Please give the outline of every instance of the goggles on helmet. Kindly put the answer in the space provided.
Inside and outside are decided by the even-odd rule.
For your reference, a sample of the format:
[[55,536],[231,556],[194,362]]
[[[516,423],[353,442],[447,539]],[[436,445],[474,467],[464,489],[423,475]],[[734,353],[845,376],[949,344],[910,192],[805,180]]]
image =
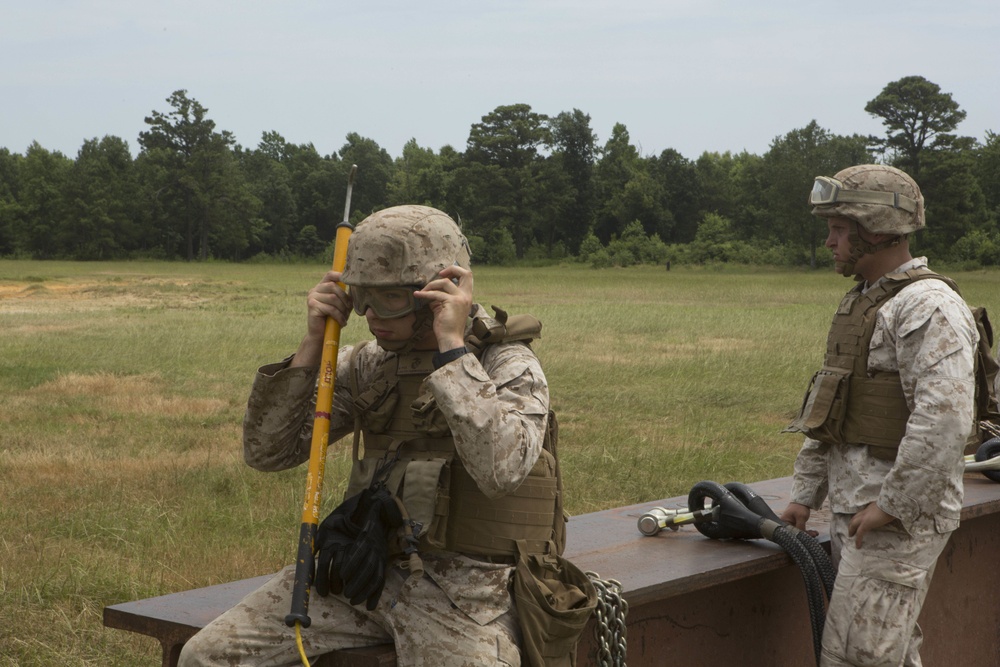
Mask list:
[[917,211],[917,201],[904,195],[894,192],[888,192],[844,189],[842,183],[835,178],[820,176],[815,178],[814,184],[809,197],[809,203],[814,206],[831,205],[837,203],[857,203],[886,205],[912,213]]
[[354,311],[363,317],[370,307],[377,317],[385,319],[391,319],[404,316],[421,307],[425,303],[414,296],[414,292],[422,288],[419,286],[351,286],[350,289]]

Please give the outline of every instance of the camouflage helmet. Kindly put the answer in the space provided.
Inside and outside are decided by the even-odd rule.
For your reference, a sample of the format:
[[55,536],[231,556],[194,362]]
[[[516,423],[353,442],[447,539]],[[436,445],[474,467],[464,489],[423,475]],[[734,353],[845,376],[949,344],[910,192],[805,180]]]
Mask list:
[[853,220],[869,232],[896,235],[905,235],[925,227],[924,201],[919,188],[913,179],[901,170],[885,165],[867,164],[849,167],[837,173],[833,178],[817,177],[809,201],[814,207],[811,214],[821,217],[842,217]]
[[345,284],[356,286],[377,286],[424,285],[435,278],[443,268],[456,264],[464,268],[470,268],[470,254],[468,242],[457,225],[448,215],[434,208],[418,205],[403,205],[385,209],[374,213],[358,224],[349,241],[345,268],[341,278]]

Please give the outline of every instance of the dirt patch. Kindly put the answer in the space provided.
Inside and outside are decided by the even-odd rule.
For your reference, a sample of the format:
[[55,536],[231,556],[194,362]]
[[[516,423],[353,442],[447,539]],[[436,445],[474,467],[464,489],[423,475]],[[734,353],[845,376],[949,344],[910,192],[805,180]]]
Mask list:
[[42,398],[48,395],[70,396],[81,395],[94,397],[99,406],[117,413],[144,415],[170,415],[207,416],[216,414],[226,409],[226,402],[221,399],[163,395],[159,377],[148,375],[136,375],[126,376],[107,373],[101,373],[89,375],[70,373],[61,375],[53,380],[37,386],[26,392],[30,396]]
[[91,281],[70,283],[55,281],[36,282],[22,281],[7,281],[0,283],[0,312],[11,314],[38,314],[76,312],[88,312],[126,308],[155,308],[160,307],[183,308],[195,306],[210,300],[197,292],[199,285],[190,280],[137,277],[127,279],[115,278],[104,281]]

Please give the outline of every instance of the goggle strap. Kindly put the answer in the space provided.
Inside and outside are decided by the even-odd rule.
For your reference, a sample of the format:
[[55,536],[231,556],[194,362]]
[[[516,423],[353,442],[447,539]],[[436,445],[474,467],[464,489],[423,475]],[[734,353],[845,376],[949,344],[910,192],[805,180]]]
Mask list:
[[841,189],[837,194],[837,202],[845,202],[879,204],[893,206],[893,208],[901,209],[911,213],[916,213],[917,202],[913,199],[895,192],[883,192],[859,190],[847,190]]
[[816,205],[831,205],[837,203],[861,203],[886,205],[912,213],[917,213],[917,201],[904,195],[894,192],[889,192],[858,190],[846,190],[841,188],[836,193],[834,201]]

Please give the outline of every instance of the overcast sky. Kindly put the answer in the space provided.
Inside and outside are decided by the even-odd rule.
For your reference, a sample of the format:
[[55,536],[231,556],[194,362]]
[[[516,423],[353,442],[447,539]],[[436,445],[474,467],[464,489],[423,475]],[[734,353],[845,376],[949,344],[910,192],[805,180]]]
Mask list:
[[396,157],[409,138],[436,151],[446,144],[464,150],[470,126],[500,105],[527,103],[538,113],[552,115],[578,108],[587,114],[602,146],[616,123],[623,123],[643,155],[656,155],[669,147],[694,160],[704,151],[765,153],[773,139],[815,121],[835,134],[885,134],[881,122],[863,109],[888,83],[910,75],[921,75],[951,94],[968,115],[957,132],[983,140],[987,130],[1000,132],[1000,6],[996,0],[823,2],[796,0],[417,0],[403,1],[271,0],[138,0],[0,0],[0,146],[23,154],[32,141],[74,158],[84,140],[112,134],[127,140],[133,152],[150,111],[170,112],[166,99],[180,88],[207,108],[218,129],[231,131],[241,145],[256,148],[264,131],[276,131],[293,143],[311,143],[324,155],[338,151],[350,131],[372,139]]

